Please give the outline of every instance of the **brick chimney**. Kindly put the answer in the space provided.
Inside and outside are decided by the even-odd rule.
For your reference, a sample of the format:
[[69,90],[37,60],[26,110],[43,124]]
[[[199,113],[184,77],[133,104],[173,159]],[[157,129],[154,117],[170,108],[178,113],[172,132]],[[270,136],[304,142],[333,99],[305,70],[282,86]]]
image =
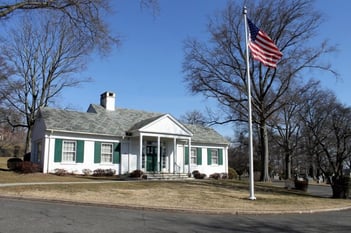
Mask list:
[[114,111],[115,109],[115,93],[111,92],[104,92],[104,93],[100,95],[100,105],[106,109],[106,110],[110,111]]

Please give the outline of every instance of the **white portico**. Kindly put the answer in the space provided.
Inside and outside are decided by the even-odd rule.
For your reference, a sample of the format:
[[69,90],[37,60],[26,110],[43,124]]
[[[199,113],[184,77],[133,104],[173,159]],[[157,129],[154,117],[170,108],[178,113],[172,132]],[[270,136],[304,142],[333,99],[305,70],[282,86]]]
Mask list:
[[184,153],[178,155],[177,152],[179,151],[178,147],[182,147],[186,146],[191,147],[191,140],[192,134],[189,130],[168,114],[166,114],[151,121],[147,121],[137,125],[138,128],[134,128],[127,134],[140,137],[139,138],[138,169],[142,170],[145,172],[155,172],[157,173],[162,172],[171,173],[185,171],[184,164],[185,159],[184,157]]

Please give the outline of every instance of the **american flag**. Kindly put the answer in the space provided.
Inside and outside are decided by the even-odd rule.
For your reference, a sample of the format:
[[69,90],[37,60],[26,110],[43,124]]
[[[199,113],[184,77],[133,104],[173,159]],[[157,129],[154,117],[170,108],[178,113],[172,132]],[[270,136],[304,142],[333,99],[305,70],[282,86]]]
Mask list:
[[252,23],[249,19],[247,19],[250,33],[249,41],[248,45],[251,51],[253,58],[261,62],[266,66],[270,67],[275,68],[277,63],[281,58],[283,54],[282,54],[278,48],[269,36]]

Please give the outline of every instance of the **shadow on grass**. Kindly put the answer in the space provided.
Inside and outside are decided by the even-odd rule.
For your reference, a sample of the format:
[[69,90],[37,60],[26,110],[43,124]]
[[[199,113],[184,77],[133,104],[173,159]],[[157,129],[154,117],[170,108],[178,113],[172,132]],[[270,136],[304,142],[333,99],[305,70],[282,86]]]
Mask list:
[[[310,197],[322,199],[330,199],[331,197],[320,196],[318,195],[313,195],[309,193],[295,189],[289,189],[282,187],[274,186],[270,183],[264,183],[259,182],[255,183],[255,191],[263,193],[271,193],[283,195],[292,195],[304,197]],[[192,182],[192,184],[197,185],[212,187],[221,188],[231,190],[239,190],[237,191],[249,190],[249,183],[244,181],[228,180],[197,180]]]

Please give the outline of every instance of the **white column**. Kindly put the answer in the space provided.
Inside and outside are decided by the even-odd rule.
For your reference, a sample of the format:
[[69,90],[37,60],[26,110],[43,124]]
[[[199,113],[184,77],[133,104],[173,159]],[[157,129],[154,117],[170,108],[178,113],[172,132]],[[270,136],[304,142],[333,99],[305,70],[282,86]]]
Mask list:
[[51,136],[49,135],[47,136],[45,136],[45,138],[43,142],[42,149],[42,153],[43,153],[42,157],[43,169],[43,173],[49,173],[49,166],[50,162],[51,144]]
[[168,173],[172,173],[173,171],[172,172],[172,168],[171,164],[172,166],[173,157],[173,153],[170,148],[172,147],[168,144],[167,145],[167,151],[166,149],[168,156],[167,155],[168,159]]
[[146,146],[145,148],[145,152],[143,149],[144,155],[144,170],[146,173],[147,169],[147,159]]
[[226,146],[225,149],[225,171],[228,175],[228,146]]
[[159,174],[161,166],[160,161],[160,136],[158,136],[157,139],[157,168],[156,170]]
[[[142,170],[142,161],[143,145],[143,137],[142,133],[140,133],[139,148],[139,154],[138,169],[141,170]],[[146,170],[146,165],[145,167],[145,172]]]
[[178,166],[177,163],[177,151],[176,138],[174,138],[173,143],[173,162],[172,166],[174,174],[176,172],[178,168],[176,167]]
[[188,173],[191,173],[191,169],[190,171],[191,167],[191,138],[189,138],[189,156],[188,160],[189,158],[188,163]]
[[[127,144],[124,140],[124,145],[127,145],[128,149],[127,148],[128,158],[128,173],[132,172],[131,171],[131,159],[130,155],[131,157],[130,150],[130,139],[127,139]],[[121,152],[121,162],[122,160],[122,150]]]

